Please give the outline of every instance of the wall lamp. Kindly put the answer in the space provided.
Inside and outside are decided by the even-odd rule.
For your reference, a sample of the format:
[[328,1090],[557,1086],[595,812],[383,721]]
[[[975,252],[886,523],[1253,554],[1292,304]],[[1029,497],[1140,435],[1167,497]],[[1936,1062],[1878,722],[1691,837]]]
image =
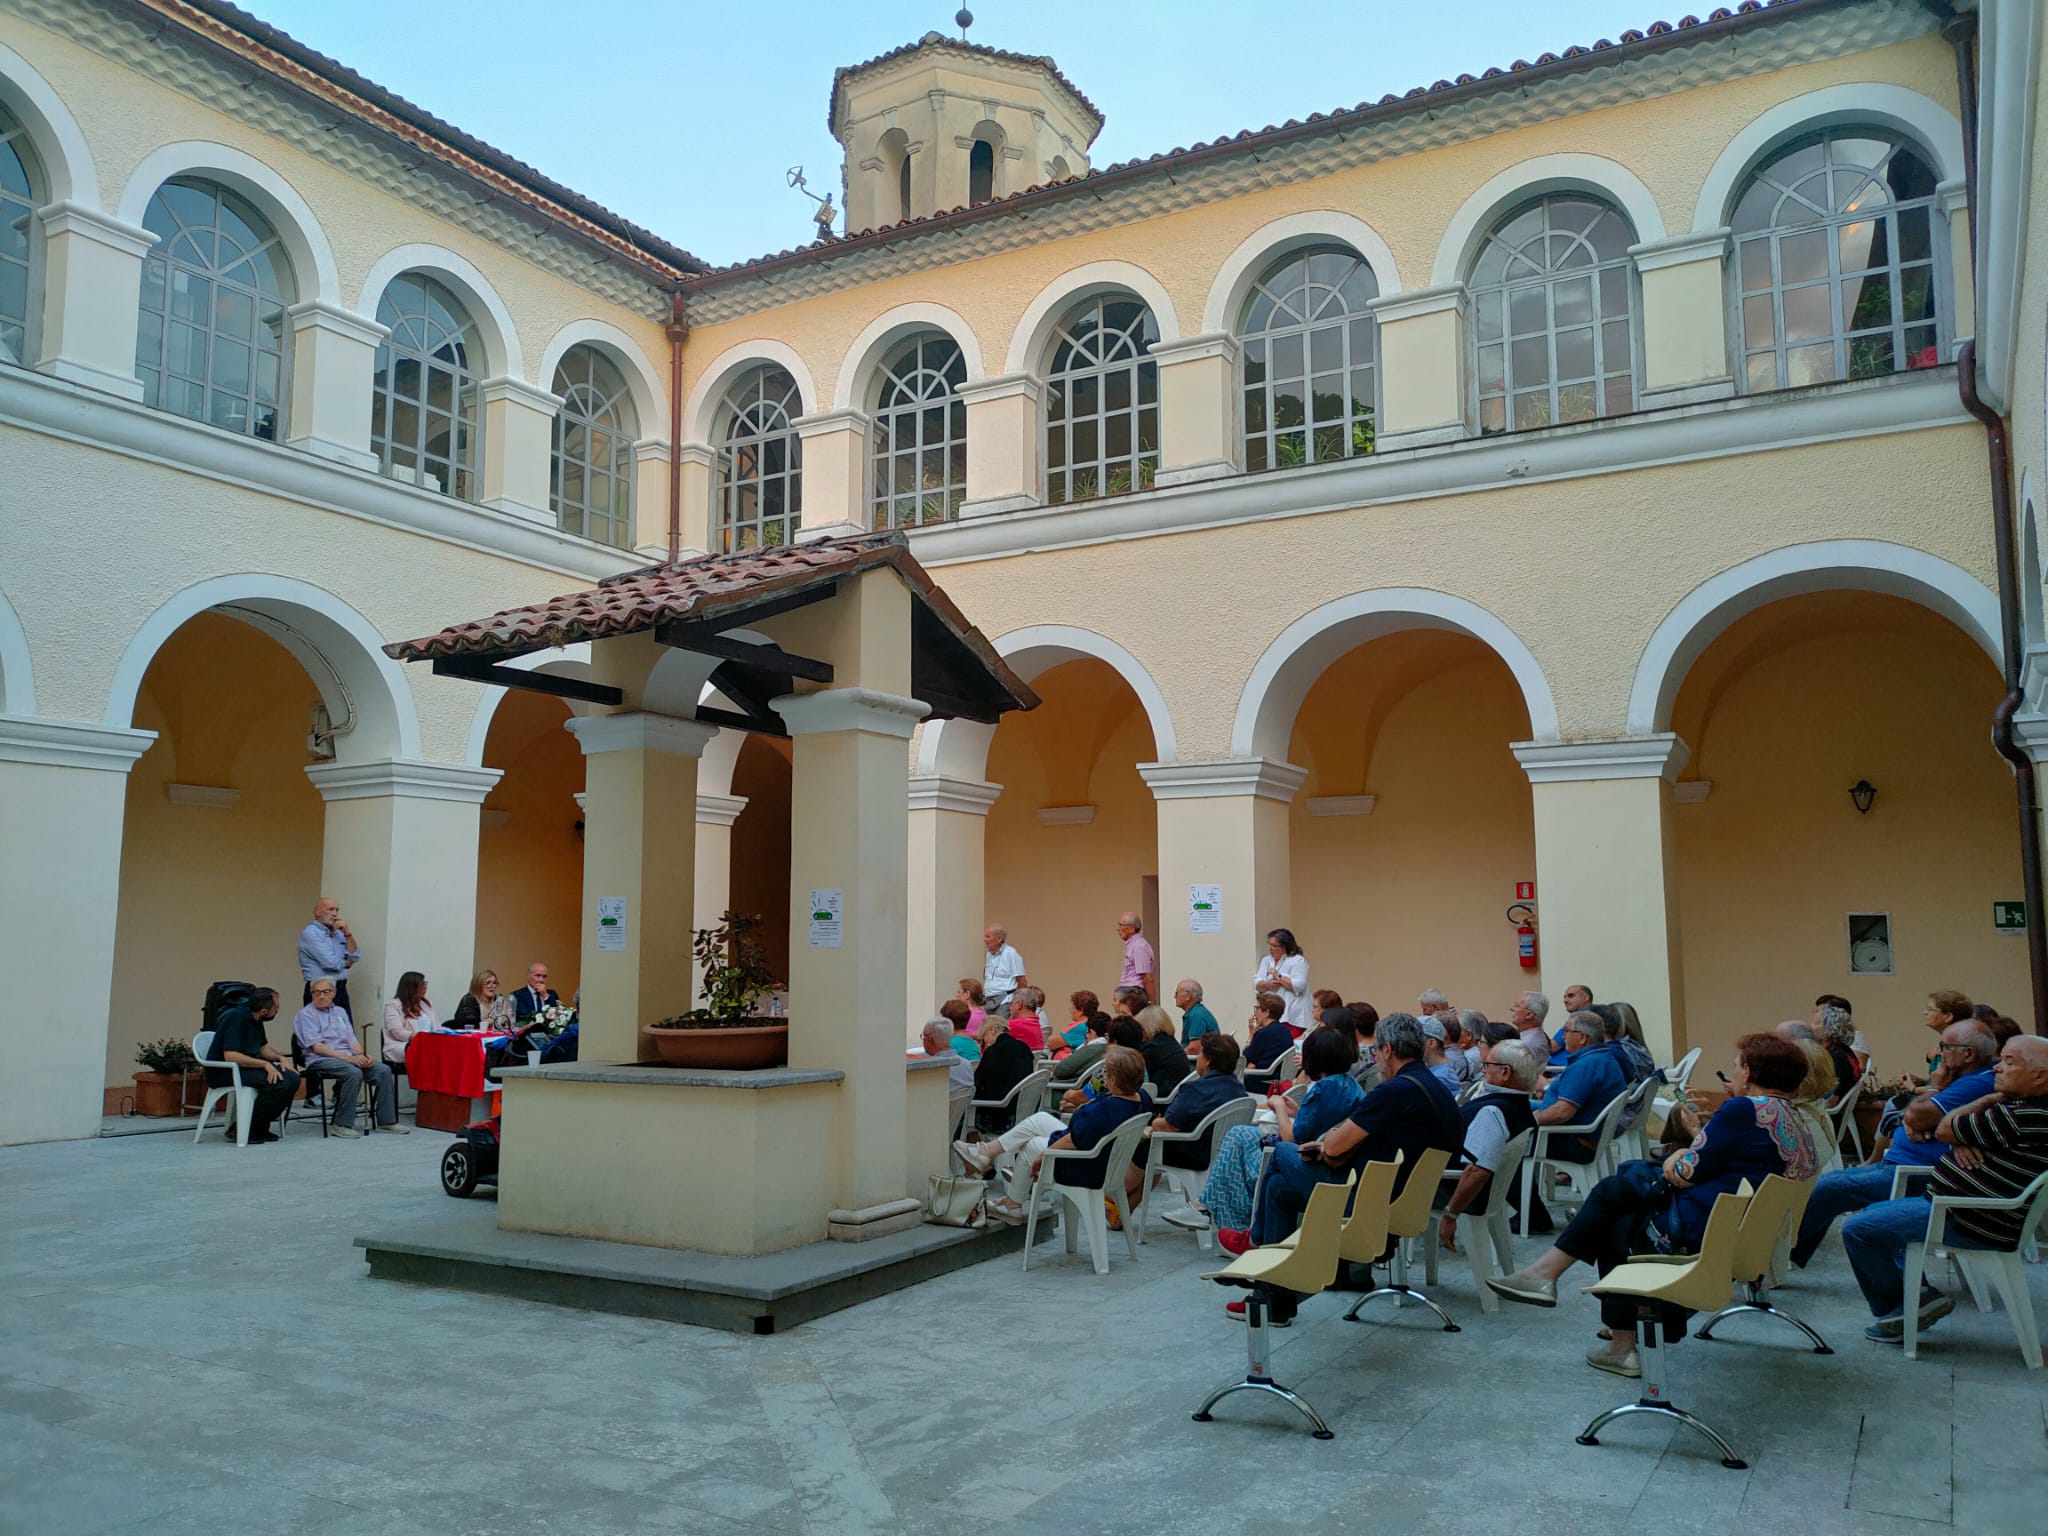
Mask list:
[[1859,813],[1868,815],[1878,790],[1865,778],[1859,778],[1858,782],[1847,791]]

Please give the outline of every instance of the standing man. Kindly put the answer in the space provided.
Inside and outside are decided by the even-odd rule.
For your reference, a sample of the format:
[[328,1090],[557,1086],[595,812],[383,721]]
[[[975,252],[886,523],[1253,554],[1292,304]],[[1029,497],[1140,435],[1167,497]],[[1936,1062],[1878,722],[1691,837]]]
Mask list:
[[312,921],[300,932],[298,958],[305,984],[301,1003],[311,1003],[313,981],[324,979],[334,980],[336,1001],[345,1010],[350,1008],[347,981],[349,969],[361,958],[349,927],[342,920],[339,904],[334,898],[323,896],[316,903]]
[[527,984],[513,994],[514,1016],[515,1022],[525,1020],[548,1006],[560,1004],[559,994],[549,987],[550,970],[545,962],[532,962],[526,972]]
[[1186,979],[1177,984],[1174,996],[1175,1005],[1182,1010],[1181,1040],[1184,1047],[1192,1048],[1195,1041],[1203,1036],[1220,1032],[1218,1021],[1204,1003],[1204,991],[1198,980]]
[[[279,1012],[278,994],[273,988],[254,988],[245,1002],[223,1009],[217,1019],[210,1059],[233,1063],[242,1068],[239,1085],[256,1088],[247,1141],[252,1144],[279,1140],[271,1126],[295,1098],[300,1078],[270,1044],[263,1026]],[[210,1088],[237,1086],[235,1072],[209,1067],[206,1074]],[[228,1117],[227,1139],[236,1138],[236,1116]]]
[[1122,968],[1119,979],[1119,987],[1134,986],[1142,988],[1148,1001],[1157,1000],[1158,964],[1155,950],[1142,933],[1142,922],[1136,913],[1126,912],[1117,919],[1118,932],[1124,941]]
[[1007,929],[1002,924],[991,924],[984,931],[985,958],[983,983],[984,1005],[987,1011],[1000,1014],[1007,1013],[1007,1006],[1013,993],[1028,981],[1023,956],[1008,942]]
[[336,1096],[331,1134],[346,1137],[360,1136],[355,1124],[359,1097],[366,1077],[370,1083],[377,1130],[406,1135],[410,1129],[397,1123],[394,1075],[388,1065],[375,1061],[360,1050],[348,1011],[336,1004],[335,984],[325,978],[311,985],[311,1000],[294,1019],[294,1034],[305,1054],[307,1075],[330,1080]]

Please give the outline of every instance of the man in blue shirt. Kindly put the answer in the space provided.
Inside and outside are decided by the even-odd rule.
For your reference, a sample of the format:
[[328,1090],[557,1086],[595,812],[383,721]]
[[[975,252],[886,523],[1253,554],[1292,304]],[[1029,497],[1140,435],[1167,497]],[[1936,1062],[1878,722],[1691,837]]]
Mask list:
[[1205,1007],[1203,988],[1198,981],[1187,979],[1177,983],[1174,997],[1175,1005],[1182,1010],[1181,1039],[1182,1046],[1191,1046],[1196,1039],[1219,1032],[1220,1026],[1213,1013]]
[[298,945],[298,957],[305,985],[301,1003],[310,1005],[313,982],[324,978],[336,982],[335,1003],[346,1011],[349,1007],[348,971],[360,958],[359,950],[347,925],[342,921],[338,902],[334,898],[322,896],[316,903],[313,921],[302,930]]
[[[1536,1106],[1534,1117],[1537,1126],[1588,1123],[1629,1086],[1620,1055],[1605,1045],[1605,1022],[1589,1010],[1573,1013],[1564,1024],[1565,1067]],[[1593,1137],[1583,1135],[1551,1139],[1547,1155],[1557,1160],[1591,1163],[1595,1150]]]
[[[1939,1077],[1947,1077],[1946,1085],[1906,1107],[1903,1121],[1878,1160],[1861,1167],[1839,1169],[1822,1175],[1814,1184],[1791,1256],[1794,1265],[1805,1268],[1836,1219],[1891,1199],[1896,1170],[1901,1166],[1933,1168],[1950,1149],[1933,1134],[1945,1115],[1994,1091],[1993,1066],[1997,1056],[1997,1041],[1979,1021],[1968,1019],[1950,1024],[1941,1034]],[[1909,1187],[1907,1194],[1919,1194],[1923,1187]]]
[[[1194,1052],[1200,1075],[1183,1083],[1153,1122],[1152,1131],[1189,1132],[1213,1111],[1234,1100],[1250,1096],[1235,1073],[1240,1052],[1234,1037],[1215,1032],[1200,1037]],[[1210,1163],[1213,1132],[1201,1142],[1164,1144],[1161,1160],[1169,1166],[1192,1170],[1206,1169]]]

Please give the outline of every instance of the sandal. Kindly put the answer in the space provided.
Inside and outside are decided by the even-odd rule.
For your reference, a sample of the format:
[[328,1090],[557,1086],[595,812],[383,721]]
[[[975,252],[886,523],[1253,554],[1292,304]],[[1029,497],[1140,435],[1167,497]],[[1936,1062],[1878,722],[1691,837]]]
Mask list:
[[1122,1231],[1122,1221],[1115,1202],[1109,1197],[1105,1195],[1105,1209],[1106,1221],[1110,1231]]

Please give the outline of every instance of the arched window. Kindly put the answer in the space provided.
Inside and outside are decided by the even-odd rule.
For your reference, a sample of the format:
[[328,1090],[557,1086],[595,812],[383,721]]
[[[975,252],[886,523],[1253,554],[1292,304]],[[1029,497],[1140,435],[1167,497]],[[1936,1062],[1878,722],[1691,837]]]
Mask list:
[[916,338],[898,350],[885,367],[874,419],[871,506],[873,527],[909,527],[954,519],[965,494],[966,454],[966,409],[956,392],[965,380],[965,361],[957,343],[941,333]]
[[909,151],[905,149],[898,160],[897,181],[898,211],[898,222],[907,221],[911,216],[911,168]]
[[1379,293],[1372,271],[1360,257],[1344,249],[1323,249],[1292,254],[1269,267],[1248,297],[1239,327],[1243,346],[1243,413],[1246,469],[1259,470],[1323,462],[1372,452],[1375,438],[1375,326],[1366,306]]
[[1635,238],[1625,219],[1609,205],[1582,195],[1554,194],[1522,207],[1500,222],[1484,241],[1471,281],[1481,433],[1525,430],[1623,414],[1633,409],[1634,358],[1632,281],[1628,248]]
[[595,347],[580,344],[568,350],[555,372],[551,389],[564,401],[554,420],[550,503],[565,531],[624,547],[631,543],[634,470],[633,451],[638,432],[637,416],[624,378],[616,366]]
[[801,442],[790,422],[802,411],[798,389],[787,371],[775,365],[760,365],[743,376],[724,398],[727,422],[718,450],[718,525],[713,535],[725,552],[793,544],[801,513]]
[[1869,377],[1939,364],[1944,316],[1939,270],[1947,231],[1934,209],[1935,175],[1925,158],[1895,138],[1869,130],[1843,129],[1803,139],[1777,152],[1754,172],[1731,217],[1739,287],[1745,389],[1758,391]]
[[372,445],[384,474],[467,500],[476,500],[481,389],[474,370],[481,353],[475,326],[460,301],[437,280],[414,271],[393,279],[380,299],[377,320],[391,331],[376,353],[373,398]]
[[27,362],[27,327],[32,214],[39,201],[38,186],[25,129],[0,105],[0,361],[19,363]]
[[136,365],[146,404],[234,432],[275,441],[280,422],[287,329],[284,310],[294,299],[293,279],[273,229],[243,197],[213,182],[183,178],[166,182],[149,201],[143,222],[160,240],[143,263]]
[[1159,337],[1151,310],[1135,299],[1112,298],[1091,299],[1070,312],[1056,332],[1056,344],[1047,385],[1047,502],[1057,504],[1151,488],[1159,464],[1157,366],[1148,353]]
[[995,146],[987,140],[977,138],[970,148],[970,178],[969,199],[970,207],[990,201],[994,195]]

